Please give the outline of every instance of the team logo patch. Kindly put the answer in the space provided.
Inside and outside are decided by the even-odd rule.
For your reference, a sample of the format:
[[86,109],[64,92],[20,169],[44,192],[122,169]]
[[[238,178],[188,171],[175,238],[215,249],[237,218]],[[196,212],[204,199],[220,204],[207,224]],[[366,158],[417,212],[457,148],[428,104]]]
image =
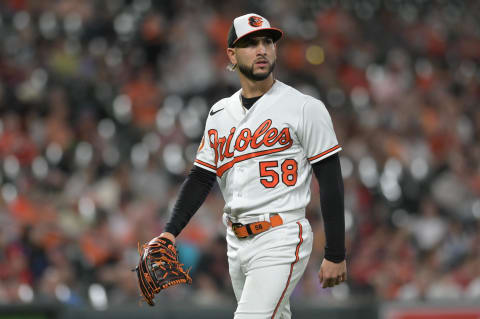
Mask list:
[[249,21],[249,25],[253,27],[261,27],[263,23],[263,19],[261,17],[257,16],[252,16],[247,20]]

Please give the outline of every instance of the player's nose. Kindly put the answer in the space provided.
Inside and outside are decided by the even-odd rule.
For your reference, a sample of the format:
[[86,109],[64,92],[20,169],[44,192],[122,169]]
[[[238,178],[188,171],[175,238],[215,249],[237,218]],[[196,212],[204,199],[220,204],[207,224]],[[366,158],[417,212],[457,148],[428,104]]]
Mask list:
[[259,42],[257,46],[257,54],[264,55],[266,54],[266,44],[264,42],[260,41]]

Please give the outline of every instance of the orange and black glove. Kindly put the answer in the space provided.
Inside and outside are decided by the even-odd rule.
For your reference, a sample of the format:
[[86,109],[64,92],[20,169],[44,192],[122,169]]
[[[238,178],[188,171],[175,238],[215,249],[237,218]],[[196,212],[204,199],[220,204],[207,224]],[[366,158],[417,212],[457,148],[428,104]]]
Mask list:
[[179,262],[177,252],[175,247],[169,239],[161,237],[157,237],[145,244],[139,249],[140,257],[139,263],[135,270],[137,274],[140,290],[145,300],[150,306],[154,306],[154,298],[157,293],[166,288],[179,284],[191,284],[192,280],[188,273],[190,271],[184,271],[182,267],[184,265]]

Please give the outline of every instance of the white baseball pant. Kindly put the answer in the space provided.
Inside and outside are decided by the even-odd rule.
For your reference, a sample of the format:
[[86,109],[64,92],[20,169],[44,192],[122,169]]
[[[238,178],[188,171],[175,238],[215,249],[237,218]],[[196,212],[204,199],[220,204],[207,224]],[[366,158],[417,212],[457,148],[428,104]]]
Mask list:
[[313,236],[311,227],[307,219],[302,219],[286,223],[254,236],[243,239],[237,238],[230,227],[227,231],[227,235],[229,270],[235,295],[238,303],[233,319],[261,319],[265,318],[287,319],[291,318],[289,298],[295,287],[305,270],[312,250]]

